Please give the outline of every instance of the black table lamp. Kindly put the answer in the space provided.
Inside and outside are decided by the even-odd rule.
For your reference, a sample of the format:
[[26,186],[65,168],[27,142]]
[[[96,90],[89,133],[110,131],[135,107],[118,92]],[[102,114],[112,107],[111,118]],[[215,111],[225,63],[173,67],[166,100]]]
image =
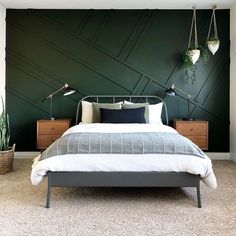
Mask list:
[[66,96],[70,95],[76,92],[76,90],[70,87],[69,86],[66,82],[64,85],[64,86],[54,92],[50,94],[41,101],[42,102],[44,102],[46,100],[50,100],[50,119],[53,120],[55,119],[52,114],[53,108],[53,96],[62,91],[63,91],[63,95]]
[[195,120],[195,118],[192,118],[190,112],[190,99],[194,100],[193,99],[192,96],[188,94],[185,93],[185,92],[178,88],[173,84],[170,88],[165,90],[165,94],[171,96],[176,96],[178,95],[175,90],[177,90],[184,94],[186,97],[187,95],[188,101],[188,117],[183,118],[183,120]]

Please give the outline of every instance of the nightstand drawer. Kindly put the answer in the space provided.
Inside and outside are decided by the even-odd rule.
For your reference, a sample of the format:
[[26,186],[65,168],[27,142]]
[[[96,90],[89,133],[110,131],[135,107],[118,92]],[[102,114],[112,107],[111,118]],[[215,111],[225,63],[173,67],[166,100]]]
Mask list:
[[68,128],[68,124],[66,123],[57,123],[53,122],[55,123],[40,123],[38,129],[38,133],[41,134],[60,134],[60,135],[65,132]]
[[69,119],[60,119],[56,120],[38,120],[37,123],[37,149],[41,149],[41,150],[45,149],[50,145],[64,133],[70,126],[71,120]]
[[207,136],[184,136],[188,138],[193,142],[198,145],[201,149],[206,150],[208,147],[208,143]]
[[195,121],[187,120],[179,120],[175,119],[174,122],[174,127],[179,133],[188,138],[202,149],[205,150],[209,149],[208,148],[208,121],[202,120],[193,120]]
[[189,122],[181,123],[183,122],[178,122],[175,127],[178,131],[180,133],[187,136],[190,135],[206,135],[208,130],[208,126],[207,123],[203,122]]
[[50,145],[60,137],[62,135],[39,135],[38,138],[38,146],[42,148],[41,149],[47,148]]

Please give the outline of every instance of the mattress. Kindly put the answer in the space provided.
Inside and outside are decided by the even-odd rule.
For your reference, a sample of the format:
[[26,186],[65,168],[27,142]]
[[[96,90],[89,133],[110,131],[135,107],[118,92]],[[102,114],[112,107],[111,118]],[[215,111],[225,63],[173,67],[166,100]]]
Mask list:
[[[193,174],[200,175],[202,181],[210,187],[215,188],[217,187],[217,182],[212,167],[211,160],[205,155],[204,159],[196,156],[189,155],[167,154],[66,154],[64,155],[56,155],[47,159],[39,161],[40,156],[36,157],[32,166],[31,179],[32,184],[35,185],[39,184],[44,178],[48,170],[49,171],[84,171],[89,172],[100,171],[111,172],[120,171],[139,172],[152,171],[165,172],[169,171],[180,172],[186,172]],[[72,127],[63,134],[64,135],[75,132],[102,132],[100,133],[109,132],[118,132],[116,133],[125,132],[163,132],[176,133],[177,131],[168,126],[156,124],[81,124]]]

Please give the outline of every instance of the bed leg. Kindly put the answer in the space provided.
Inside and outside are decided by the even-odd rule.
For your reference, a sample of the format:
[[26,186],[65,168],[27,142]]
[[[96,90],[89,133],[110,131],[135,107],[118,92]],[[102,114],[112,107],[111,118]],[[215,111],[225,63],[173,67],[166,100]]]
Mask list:
[[197,187],[197,198],[198,204],[198,208],[199,208],[203,207],[201,205],[201,201],[200,188],[200,182],[199,185]]
[[48,182],[47,195],[46,208],[50,208],[51,193],[51,174],[49,171],[47,175],[48,175]]

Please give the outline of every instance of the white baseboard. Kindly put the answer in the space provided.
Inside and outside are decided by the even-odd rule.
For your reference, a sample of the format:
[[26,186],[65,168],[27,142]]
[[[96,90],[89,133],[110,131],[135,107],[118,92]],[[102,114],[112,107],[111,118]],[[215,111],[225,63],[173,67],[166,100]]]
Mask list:
[[14,157],[14,159],[33,159],[39,155],[41,153],[39,152],[15,152]]
[[218,153],[214,152],[205,152],[208,157],[212,160],[231,160],[230,155],[230,153],[229,152],[225,153],[217,152]]
[[231,153],[230,156],[230,160],[231,160],[236,163],[236,155],[235,155]]
[[[220,153],[210,152],[206,152],[206,154],[210,159],[215,160],[231,160],[236,162],[236,156],[232,155],[234,154],[226,153]],[[15,154],[14,158],[17,159],[32,159],[39,155],[41,153],[39,152],[15,152]]]

